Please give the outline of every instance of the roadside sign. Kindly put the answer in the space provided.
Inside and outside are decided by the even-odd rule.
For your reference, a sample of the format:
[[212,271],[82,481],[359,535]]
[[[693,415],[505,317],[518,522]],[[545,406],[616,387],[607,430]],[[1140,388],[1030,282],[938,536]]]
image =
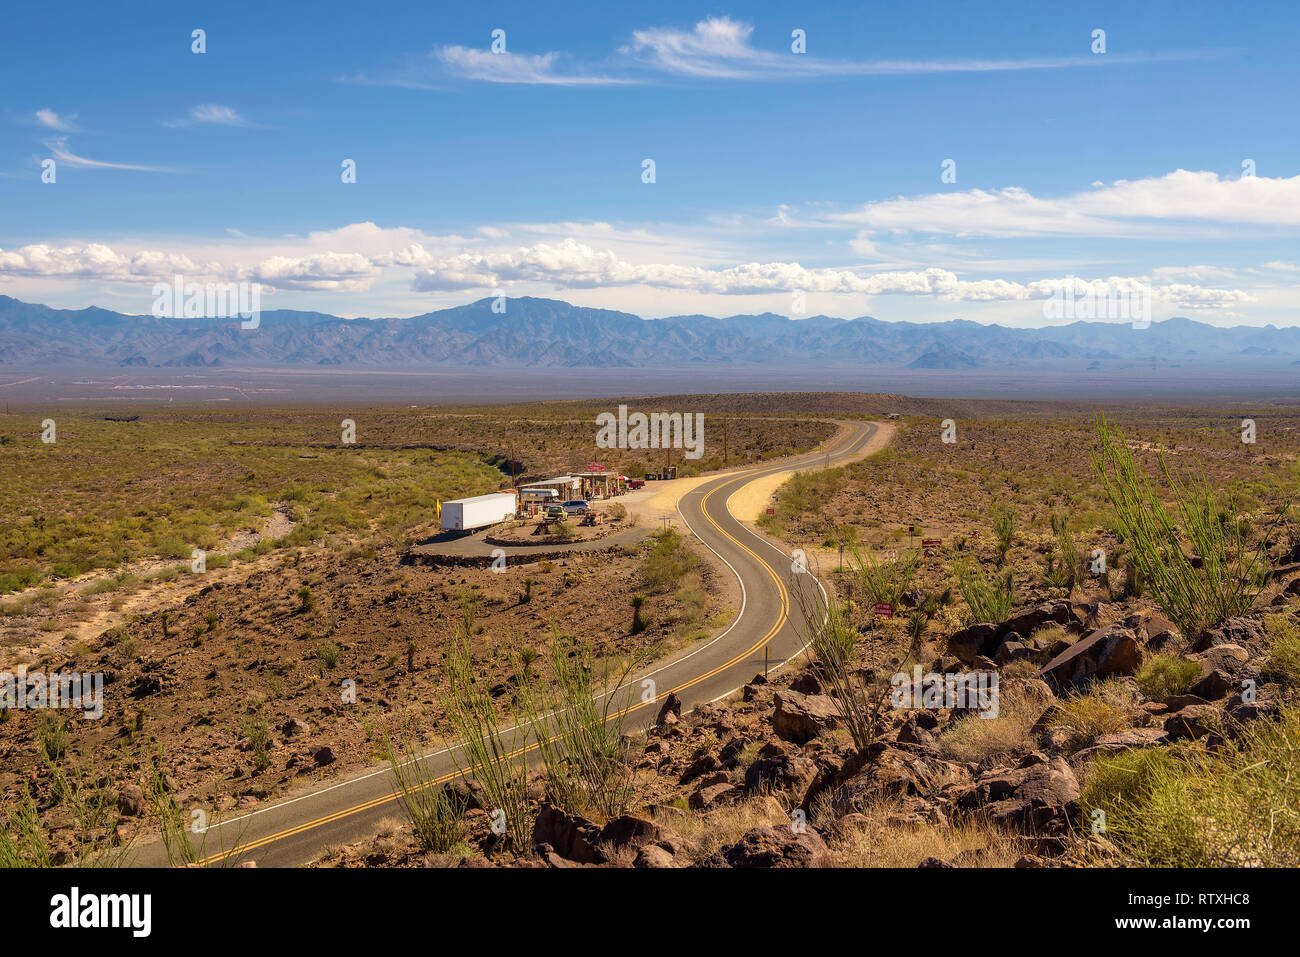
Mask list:
[[938,549],[942,546],[942,539],[922,539],[922,547],[924,551],[928,553]]
[[893,618],[893,608],[892,604],[885,602],[879,602],[874,605],[874,614],[879,617]]
[[766,510],[766,515],[775,515],[775,509],[769,506]]
[[898,559],[898,553],[897,549],[888,549],[881,552],[881,558],[886,563],[896,562]]

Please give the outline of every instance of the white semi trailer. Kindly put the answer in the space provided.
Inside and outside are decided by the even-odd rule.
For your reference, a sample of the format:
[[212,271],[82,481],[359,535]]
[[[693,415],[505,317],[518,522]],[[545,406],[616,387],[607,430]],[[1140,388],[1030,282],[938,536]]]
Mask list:
[[445,531],[463,531],[481,528],[513,518],[518,508],[515,491],[509,491],[488,494],[444,502],[441,507],[441,528]]

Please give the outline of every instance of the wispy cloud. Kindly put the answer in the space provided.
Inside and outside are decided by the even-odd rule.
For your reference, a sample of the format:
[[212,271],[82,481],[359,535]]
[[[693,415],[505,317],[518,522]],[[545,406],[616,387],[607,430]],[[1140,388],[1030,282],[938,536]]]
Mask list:
[[458,46],[448,46],[436,49],[436,56],[451,71],[462,77],[495,83],[582,86],[626,85],[638,81],[595,72],[565,68],[566,58],[554,52],[538,54],[495,53]]
[[81,132],[75,122],[77,118],[75,114],[68,116],[63,116],[51,109],[44,108],[36,111],[34,115],[36,120],[40,125],[52,130],[63,132]]
[[724,16],[702,19],[691,28],[657,27],[633,31],[631,41],[599,65],[582,65],[571,55],[554,51],[534,54],[501,52],[458,46],[436,47],[426,59],[414,61],[391,73],[386,81],[354,75],[352,81],[425,88],[435,85],[437,68],[453,77],[493,83],[574,86],[603,86],[645,83],[656,75],[701,80],[757,81],[953,73],[1030,71],[1187,61],[1221,55],[1221,51],[1178,51],[1158,53],[1116,53],[1018,58],[879,59],[857,60],[823,58],[786,49],[763,49],[752,45],[753,25]]
[[167,168],[134,164],[117,163],[95,160],[72,153],[67,147],[67,137],[61,136],[42,141],[60,166],[71,168],[92,168],[152,172],[170,172]]
[[1119,237],[1168,240],[1243,235],[1249,230],[1300,227],[1300,176],[1288,178],[1249,177],[1227,178],[1213,172],[1179,170],[1157,177],[1119,181],[1061,197],[1039,197],[1020,187],[929,194],[871,202],[850,211],[812,210],[805,216],[785,206],[769,221],[772,225],[837,227],[854,226],[864,228],[868,241],[872,235],[917,233],[964,237],[1022,238],[1052,236],[1071,237]]
[[668,27],[634,31],[632,43],[622,48],[623,53],[656,70],[687,77],[740,80],[899,75],[968,72],[1003,72],[1181,61],[1218,55],[1208,51],[1183,51],[1151,54],[1135,53],[1114,53],[1059,57],[849,60],[820,58],[788,49],[775,51],[759,49],[750,43],[753,26],[724,16],[698,21],[692,30]]
[[255,126],[231,107],[215,104],[204,104],[192,108],[186,117],[175,120],[163,121],[164,126],[180,128],[204,125],[217,125],[239,127],[250,127]]

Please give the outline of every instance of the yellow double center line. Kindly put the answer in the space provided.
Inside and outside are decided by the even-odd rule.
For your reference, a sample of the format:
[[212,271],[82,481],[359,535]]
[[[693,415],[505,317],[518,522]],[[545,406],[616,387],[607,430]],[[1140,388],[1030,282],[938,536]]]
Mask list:
[[[701,501],[700,512],[717,532],[755,560],[768,573],[778,592],[781,607],[777,619],[767,633],[754,644],[730,660],[670,689],[669,693],[678,693],[694,686],[743,661],[763,647],[781,630],[789,616],[789,595],[784,583],[770,564],[724,529],[708,512],[708,505],[713,496],[729,483],[723,482],[707,493]],[[386,795],[302,824],[203,858],[199,863],[205,866],[238,854],[246,853],[295,835],[374,808],[392,801],[400,796],[395,790]],[[437,786],[467,774],[467,769],[450,771],[424,784],[421,788]],[[660,700],[658,696],[652,701],[640,702],[612,715],[608,721],[657,704]],[[511,759],[536,750],[540,745],[535,742],[510,752],[503,760]],[[749,477],[742,485],[761,477],[764,472]],[[552,736],[546,743],[556,740],[557,736]]]

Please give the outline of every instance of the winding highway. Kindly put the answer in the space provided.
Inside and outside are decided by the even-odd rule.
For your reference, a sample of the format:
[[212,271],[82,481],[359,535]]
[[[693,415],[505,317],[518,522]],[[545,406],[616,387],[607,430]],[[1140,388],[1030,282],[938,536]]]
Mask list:
[[[820,588],[814,576],[795,572],[794,557],[735,518],[728,505],[730,497],[752,481],[780,472],[821,467],[857,457],[877,431],[873,423],[848,423],[849,436],[839,438],[835,447],[758,468],[723,474],[684,494],[678,502],[679,516],[689,531],[735,573],[741,587],[741,604],[734,621],[720,634],[653,666],[613,692],[616,710],[626,714],[626,731],[635,732],[648,728],[669,692],[679,695],[684,711],[729,695],[763,670],[766,660],[771,670],[802,653],[804,639],[796,590]],[[315,859],[326,846],[356,841],[373,832],[382,817],[403,813],[390,770],[386,766],[290,797],[211,826],[206,836],[206,865],[254,860],[260,868],[298,866]],[[440,783],[460,776],[454,747],[428,754],[429,765]],[[165,866],[168,862],[160,842],[140,847],[134,863],[144,866]],[[534,752],[536,745],[520,732],[519,751]]]

